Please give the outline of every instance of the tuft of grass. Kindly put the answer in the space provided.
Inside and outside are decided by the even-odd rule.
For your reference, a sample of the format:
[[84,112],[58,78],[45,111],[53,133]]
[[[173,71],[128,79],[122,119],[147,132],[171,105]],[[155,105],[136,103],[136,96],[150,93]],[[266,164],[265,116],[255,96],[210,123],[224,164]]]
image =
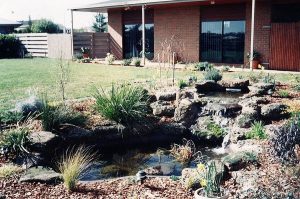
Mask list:
[[291,95],[289,95],[289,91],[285,90],[280,90],[276,93],[278,93],[279,97],[283,98],[287,98]]
[[45,98],[43,102],[41,117],[42,125],[44,130],[48,131],[59,130],[59,127],[64,124],[70,124],[82,126],[86,121],[86,118],[81,114],[80,113],[75,111],[68,107],[61,105],[50,105],[50,104],[46,98]]
[[252,124],[251,129],[246,135],[246,138],[249,139],[265,139],[267,138],[267,134],[266,133],[262,122],[260,121],[258,122],[256,121]]
[[207,80],[212,80],[216,82],[222,79],[222,75],[220,71],[217,69],[213,67],[211,68],[207,68],[204,73],[204,79]]
[[8,154],[10,154],[16,156],[27,154],[29,153],[28,148],[27,150],[28,147],[31,143],[31,141],[28,136],[29,134],[29,130],[28,128],[19,126],[19,127],[5,131],[4,132],[1,136],[0,139],[0,148],[2,148],[6,150]]
[[116,86],[113,84],[110,90],[107,93],[103,88],[97,89],[94,95],[96,102],[96,110],[103,116],[108,119],[115,121],[119,123],[123,123],[128,124],[133,121],[137,121],[143,118],[147,112],[148,104],[148,99],[145,91],[140,87],[125,85]]
[[22,168],[16,165],[10,164],[5,164],[1,166],[0,167],[0,178],[7,178],[12,176],[13,175],[22,171]]
[[95,158],[95,154],[91,152],[90,148],[89,148],[80,147],[75,150],[73,147],[71,150],[67,150],[66,152],[59,161],[58,164],[58,168],[60,172],[62,175],[63,181],[65,186],[68,191],[73,191],[76,187],[76,185],[79,180],[87,171],[93,162]]
[[130,66],[130,65],[132,61],[131,59],[123,59],[122,63],[120,64],[123,66]]
[[180,80],[178,83],[178,87],[181,89],[182,89],[188,86],[188,85],[184,80]]

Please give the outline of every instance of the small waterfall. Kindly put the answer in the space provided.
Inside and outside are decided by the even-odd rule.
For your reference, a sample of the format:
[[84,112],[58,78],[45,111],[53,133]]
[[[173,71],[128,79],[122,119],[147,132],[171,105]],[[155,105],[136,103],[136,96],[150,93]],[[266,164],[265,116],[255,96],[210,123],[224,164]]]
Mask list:
[[230,143],[230,134],[228,133],[224,138],[222,144],[222,146],[218,148],[213,149],[213,152],[217,154],[222,154],[226,153],[226,148]]

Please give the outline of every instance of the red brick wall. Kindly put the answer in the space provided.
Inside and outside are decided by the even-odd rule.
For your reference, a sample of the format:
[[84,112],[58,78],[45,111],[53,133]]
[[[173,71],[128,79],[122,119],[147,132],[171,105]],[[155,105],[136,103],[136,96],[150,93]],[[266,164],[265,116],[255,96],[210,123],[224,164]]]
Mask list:
[[159,53],[161,57],[162,43],[167,40],[169,41],[173,35],[177,41],[178,50],[182,61],[199,61],[199,48],[200,14],[200,10],[199,6],[194,6],[192,7],[166,8],[158,8],[154,9],[154,49],[156,59]]
[[114,54],[117,59],[121,59],[123,58],[122,41],[122,14],[121,10],[117,10],[113,11],[108,11],[108,33],[109,33],[111,38],[110,41],[110,53]]
[[[255,18],[254,49],[261,53],[262,57],[261,62],[264,63],[269,63],[270,53],[270,37],[271,15],[271,3],[267,1],[265,2],[256,2]],[[252,5],[250,1],[246,6],[246,25],[245,46],[245,53],[250,52],[251,34],[251,19]],[[245,63],[248,61],[245,57]],[[269,65],[264,65],[267,66]]]

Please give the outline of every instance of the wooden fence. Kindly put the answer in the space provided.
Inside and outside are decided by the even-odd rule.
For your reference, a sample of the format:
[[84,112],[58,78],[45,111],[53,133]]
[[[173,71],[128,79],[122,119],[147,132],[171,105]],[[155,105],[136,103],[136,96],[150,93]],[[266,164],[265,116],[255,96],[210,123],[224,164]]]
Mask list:
[[81,33],[74,33],[73,39],[74,53],[75,54],[79,52],[81,47],[86,47],[90,49],[91,50],[90,55],[93,58],[104,58],[106,55],[106,53],[110,52],[110,37],[109,33],[96,33],[88,32],[85,32]]
[[37,57],[48,57],[48,40],[47,33],[27,33],[23,34],[16,34],[16,38],[17,36],[21,42],[28,53],[32,54],[32,56]]

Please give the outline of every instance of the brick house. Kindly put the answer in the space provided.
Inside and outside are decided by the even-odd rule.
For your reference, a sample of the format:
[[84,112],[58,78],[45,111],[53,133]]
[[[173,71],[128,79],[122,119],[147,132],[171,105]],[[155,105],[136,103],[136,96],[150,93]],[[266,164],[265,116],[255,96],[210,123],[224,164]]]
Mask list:
[[129,58],[139,56],[145,56],[146,58],[155,60],[162,59],[166,51],[175,52],[178,59],[195,62],[204,61],[223,64],[245,64],[249,61],[246,57],[247,52],[251,52],[251,48],[257,51],[262,55],[260,60],[263,65],[270,69],[300,71],[300,4],[299,0],[150,0],[146,1],[142,0],[129,0],[125,1],[117,0],[109,0],[107,1],[73,9],[70,11],[104,12],[108,14],[108,33],[110,34],[111,44],[110,51],[119,59]]

